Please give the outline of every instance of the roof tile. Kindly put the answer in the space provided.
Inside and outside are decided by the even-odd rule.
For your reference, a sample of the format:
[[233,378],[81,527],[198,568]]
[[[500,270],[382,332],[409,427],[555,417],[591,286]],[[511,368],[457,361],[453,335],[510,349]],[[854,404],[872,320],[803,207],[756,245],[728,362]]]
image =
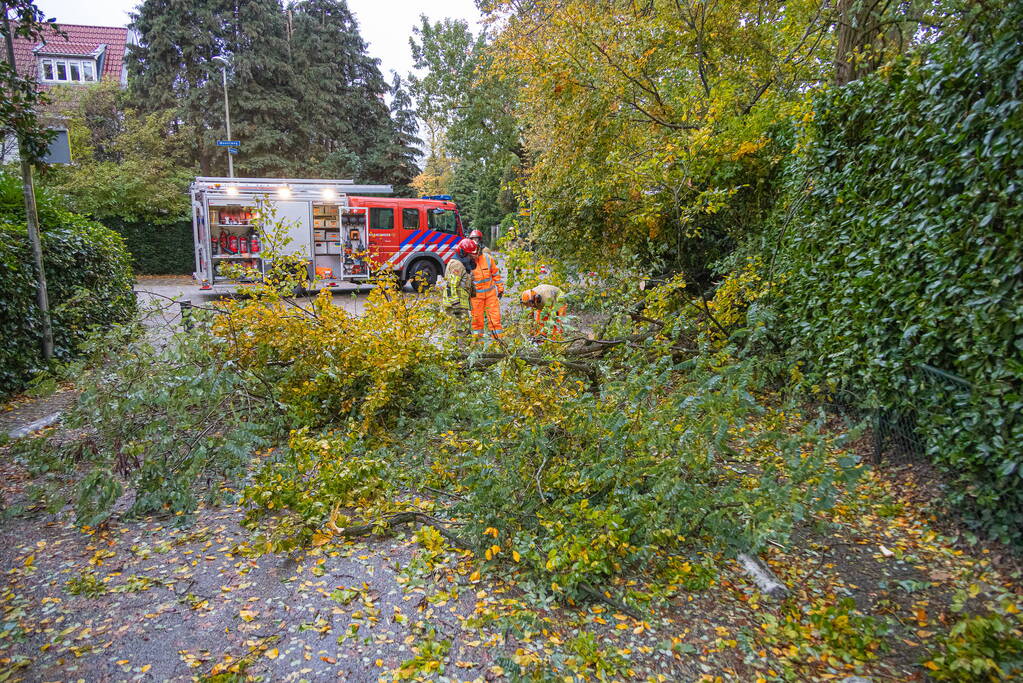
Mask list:
[[73,56],[89,56],[102,45],[106,46],[103,61],[102,77],[120,80],[128,38],[128,29],[124,27],[109,27],[67,24],[60,24],[59,28],[67,34],[66,38],[60,36],[51,28],[46,31],[43,42],[16,37],[14,40],[15,60],[19,74],[37,76],[37,53]]

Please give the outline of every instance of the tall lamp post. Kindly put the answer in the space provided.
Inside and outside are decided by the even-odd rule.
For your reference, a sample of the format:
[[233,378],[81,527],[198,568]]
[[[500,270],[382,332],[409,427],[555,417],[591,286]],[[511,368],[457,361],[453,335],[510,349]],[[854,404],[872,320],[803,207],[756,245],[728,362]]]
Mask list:
[[[226,125],[226,131],[228,140],[232,140],[230,115],[227,82],[227,68],[230,64],[228,59],[223,56],[215,56],[212,60],[221,64],[222,72],[222,76]],[[234,178],[233,163],[233,153],[231,147],[226,147],[228,162],[229,177]]]

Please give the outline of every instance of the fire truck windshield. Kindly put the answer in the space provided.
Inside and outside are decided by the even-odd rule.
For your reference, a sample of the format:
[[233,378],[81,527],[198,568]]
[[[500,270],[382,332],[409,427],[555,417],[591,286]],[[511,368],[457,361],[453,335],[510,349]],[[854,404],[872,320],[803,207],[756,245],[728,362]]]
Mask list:
[[457,220],[455,211],[448,209],[433,209],[427,213],[429,229],[452,233],[457,233]]

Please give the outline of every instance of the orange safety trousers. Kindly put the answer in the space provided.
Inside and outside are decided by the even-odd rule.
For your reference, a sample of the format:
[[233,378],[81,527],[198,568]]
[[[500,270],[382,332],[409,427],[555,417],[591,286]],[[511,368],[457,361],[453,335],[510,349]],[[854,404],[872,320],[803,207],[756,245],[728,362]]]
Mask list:
[[533,336],[545,338],[557,341],[562,340],[563,328],[561,324],[561,317],[564,316],[567,310],[567,305],[563,305],[552,314],[547,308],[539,310],[534,310],[534,321]]
[[503,333],[500,312],[500,303],[496,291],[492,290],[483,294],[471,298],[471,323],[473,335],[478,338],[482,338],[484,331],[484,325],[485,317],[489,325],[490,334],[495,338],[501,338]]
[[474,294],[471,299],[471,323],[473,335],[478,339],[483,337],[485,318],[489,323],[490,333],[495,339],[500,339],[503,333],[500,314],[499,293],[503,292],[504,287],[497,264],[489,254],[484,253],[478,256],[472,273],[474,289]]

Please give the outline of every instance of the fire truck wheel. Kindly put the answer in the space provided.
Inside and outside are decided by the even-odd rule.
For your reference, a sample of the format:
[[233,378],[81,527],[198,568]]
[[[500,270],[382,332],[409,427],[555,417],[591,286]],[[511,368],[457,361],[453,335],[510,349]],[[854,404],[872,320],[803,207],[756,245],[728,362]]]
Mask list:
[[407,274],[408,281],[412,284],[414,290],[418,292],[423,292],[436,286],[439,273],[437,266],[431,261],[426,259],[422,259],[412,264]]

